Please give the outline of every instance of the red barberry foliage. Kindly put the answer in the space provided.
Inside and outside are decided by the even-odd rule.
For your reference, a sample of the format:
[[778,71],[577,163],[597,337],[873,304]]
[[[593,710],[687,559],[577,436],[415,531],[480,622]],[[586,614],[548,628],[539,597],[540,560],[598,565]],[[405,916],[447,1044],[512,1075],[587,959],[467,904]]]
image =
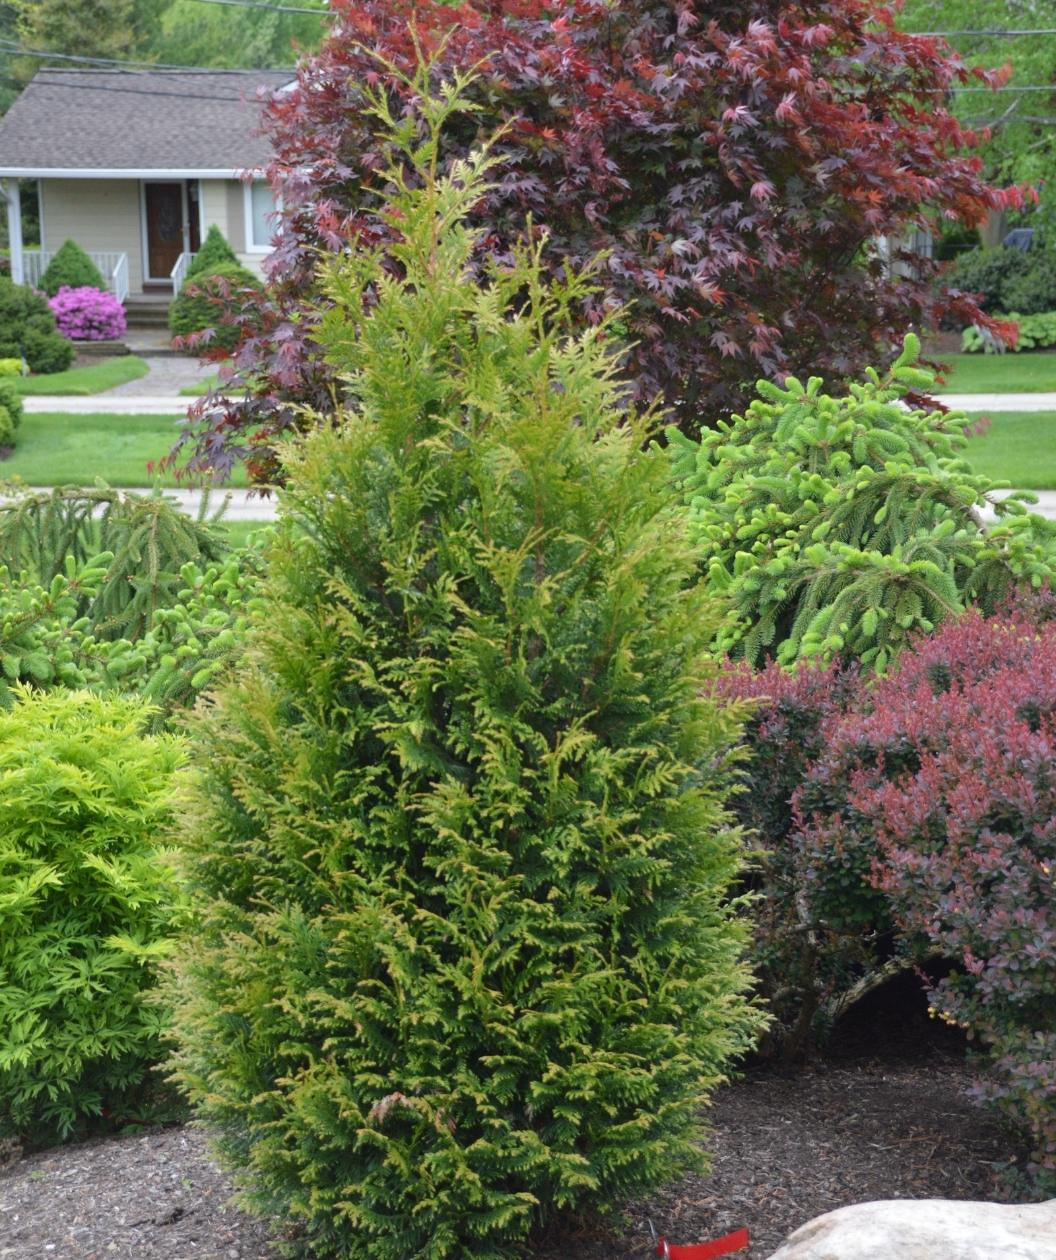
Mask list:
[[831,718],[824,733],[825,748],[795,796],[800,830],[791,840],[815,925],[874,940],[893,929],[897,952],[911,961],[939,957],[955,965],[953,973],[930,987],[933,1010],[967,1030],[988,1052],[987,1072],[979,1092],[1024,1128],[1032,1139],[1034,1170],[1043,1185],[1056,1186],[1056,622],[1036,622],[1037,609],[987,621],[973,612],[945,626],[901,656],[897,668],[863,693],[856,711]]
[[[995,84],[1001,76],[968,69],[941,41],[897,32],[892,13],[865,0],[570,0],[469,0],[458,6],[411,0],[333,0],[334,33],[266,109],[275,156],[268,175],[284,201],[263,329],[248,334],[235,365],[255,386],[247,404],[226,409],[210,403],[200,410],[196,461],[212,467],[257,449],[250,466],[262,478],[274,469],[267,455],[273,436],[297,422],[296,403],[330,409],[332,382],[311,341],[314,268],[319,252],[385,242],[374,175],[388,161],[361,106],[364,82],[389,88],[395,110],[414,114],[407,87],[376,56],[408,70],[421,51],[434,59],[436,78],[474,69],[477,113],[452,119],[441,160],[446,165],[504,123],[509,126],[497,148],[504,162],[478,212],[482,251],[501,259],[531,220],[555,272],[605,252],[599,295],[583,316],[592,320],[610,303],[629,303],[630,371],[639,398],[663,397],[689,432],[741,407],[758,377],[819,373],[834,381],[851,379],[898,344],[909,325],[931,326],[943,315],[971,323],[980,313],[963,294],[935,295],[932,266],[899,248],[914,228],[941,220],[974,224],[1021,195],[988,187],[970,150],[977,140],[946,109],[951,88],[974,75]],[[897,272],[883,263],[877,242],[887,242]]]

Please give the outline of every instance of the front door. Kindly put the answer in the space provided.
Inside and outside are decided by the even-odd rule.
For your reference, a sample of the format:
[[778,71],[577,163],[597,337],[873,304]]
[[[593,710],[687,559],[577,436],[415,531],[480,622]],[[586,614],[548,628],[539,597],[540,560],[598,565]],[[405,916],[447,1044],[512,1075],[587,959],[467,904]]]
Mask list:
[[181,182],[149,182],[144,184],[148,278],[154,280],[167,280],[179,256],[184,250],[184,188]]

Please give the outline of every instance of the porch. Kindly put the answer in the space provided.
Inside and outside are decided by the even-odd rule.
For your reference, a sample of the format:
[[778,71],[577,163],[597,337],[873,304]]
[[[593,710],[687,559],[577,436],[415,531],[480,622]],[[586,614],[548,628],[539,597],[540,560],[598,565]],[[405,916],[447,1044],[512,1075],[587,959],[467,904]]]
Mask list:
[[[100,272],[110,292],[114,294],[123,304],[129,295],[129,261],[127,252],[109,251],[86,251],[90,259]],[[40,288],[43,276],[56,252],[39,248],[23,248],[22,253],[23,282],[35,288]]]
[[[109,291],[121,302],[127,306],[130,292],[128,253],[120,251],[97,251],[87,250],[88,256],[103,277]],[[22,264],[24,283],[39,289],[44,274],[54,255],[54,251],[37,248],[24,248],[22,252]],[[186,279],[186,273],[196,254],[182,251],[178,256],[168,278],[168,282],[156,286],[158,297],[166,302],[179,293]]]

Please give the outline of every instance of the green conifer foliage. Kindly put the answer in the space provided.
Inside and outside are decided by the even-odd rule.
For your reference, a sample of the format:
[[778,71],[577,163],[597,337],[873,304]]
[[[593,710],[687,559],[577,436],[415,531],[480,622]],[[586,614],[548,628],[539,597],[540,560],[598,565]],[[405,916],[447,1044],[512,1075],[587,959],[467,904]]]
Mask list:
[[741,928],[725,898],[739,861],[724,802],[736,713],[707,698],[710,607],[696,584],[684,512],[669,492],[666,461],[647,448],[652,418],[622,412],[611,328],[572,333],[568,314],[589,287],[580,275],[548,288],[534,253],[523,252],[485,287],[466,279],[473,238],[463,219],[480,195],[488,159],[479,153],[441,181],[435,174],[438,131],[460,103],[457,84],[397,123],[378,100],[377,116],[415,164],[415,188],[390,171],[388,220],[402,232],[399,277],[366,252],[339,259],[323,278],[331,302],[317,338],[349,389],[339,425],[323,425],[285,455],[291,482],[246,664],[193,721],[195,771],[181,840],[194,922],[174,980],[177,1075],[246,1177],[250,1204],[299,1222],[314,1254],[363,1260],[511,1256],[531,1229],[560,1211],[606,1211],[700,1160],[700,1105],[761,1022],[745,997]]
[[223,264],[238,265],[238,258],[216,224],[209,227],[206,237],[187,270],[187,278],[200,274],[211,274],[214,268]]
[[41,289],[53,298],[63,286],[75,288],[87,286],[105,291],[106,285],[101,274],[86,252],[73,239],[67,239],[55,254],[41,278]]
[[802,657],[849,657],[882,671],[913,632],[929,631],[973,603],[989,613],[1018,585],[1040,586],[1056,575],[1056,526],[1027,511],[1021,494],[994,504],[998,521],[985,529],[981,512],[997,483],[974,473],[963,457],[965,418],[962,413],[926,413],[903,404],[908,392],[932,386],[932,376],[914,366],[920,343],[910,334],[900,357],[883,379],[870,368],[867,381],[836,398],[823,394],[819,377],[804,385],[790,376],[782,388],[761,380],[752,407],[695,443],[673,430],[669,433],[674,473],[691,511],[703,569],[713,590],[726,598],[729,615],[715,642],[718,648],[754,663],[770,656],[787,665]]

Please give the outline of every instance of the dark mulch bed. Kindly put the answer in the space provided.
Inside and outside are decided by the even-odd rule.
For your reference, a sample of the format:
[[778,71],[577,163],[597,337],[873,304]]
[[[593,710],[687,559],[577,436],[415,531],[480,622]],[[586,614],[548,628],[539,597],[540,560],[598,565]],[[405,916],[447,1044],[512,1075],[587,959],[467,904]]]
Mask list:
[[[707,1177],[689,1177],[645,1203],[632,1206],[620,1237],[583,1233],[547,1239],[533,1252],[534,1260],[637,1260],[649,1256],[648,1218],[675,1243],[698,1242],[746,1225],[752,1233],[751,1260],[769,1256],[787,1234],[815,1215],[849,1203],[888,1198],[1006,1198],[999,1175],[1019,1154],[1011,1137],[971,1103],[964,1093],[970,1081],[961,1046],[944,1031],[880,1006],[844,1031],[824,1065],[793,1075],[760,1066],[718,1093],[709,1116],[713,1169]],[[274,1260],[264,1227],[226,1204],[231,1189],[208,1160],[203,1135],[187,1127],[34,1154],[0,1172],[0,1258],[20,1260]],[[882,1038],[875,1023],[893,1017]],[[879,1042],[885,1058],[868,1057]]]

